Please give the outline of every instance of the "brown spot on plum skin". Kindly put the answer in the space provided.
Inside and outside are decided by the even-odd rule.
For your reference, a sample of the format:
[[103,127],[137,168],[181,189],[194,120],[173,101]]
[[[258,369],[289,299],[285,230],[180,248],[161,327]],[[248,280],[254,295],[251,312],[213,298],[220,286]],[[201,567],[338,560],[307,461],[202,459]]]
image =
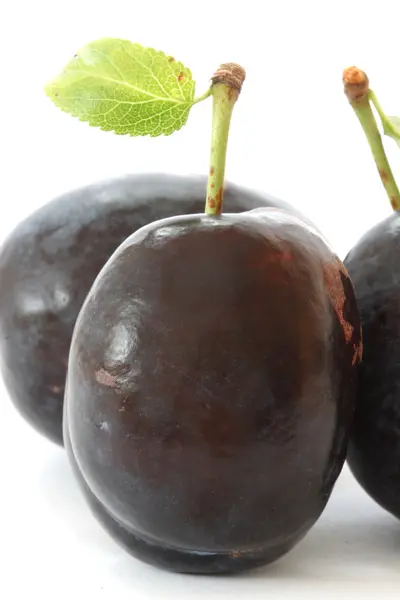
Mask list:
[[349,275],[345,267],[338,258],[324,267],[324,277],[325,281],[331,301],[341,325],[346,343],[352,343],[353,351],[352,366],[360,362],[362,355],[362,343],[361,338],[359,343],[354,343],[353,339],[354,333],[354,326],[344,318],[344,311],[346,299],[345,291],[343,286],[342,275],[349,279]]
[[211,166],[210,169],[210,176],[213,176],[215,172],[215,170],[213,166]]
[[180,72],[178,76],[178,80],[179,82],[183,80],[184,78],[184,73],[182,72]]
[[170,56],[168,59],[169,63],[171,63],[175,62],[175,61],[174,57]]
[[115,386],[116,388],[116,377],[112,375],[106,371],[102,368],[100,368],[95,374],[96,379],[98,383],[105,386],[114,388]]
[[338,260],[327,265],[324,270],[324,277],[333,306],[341,324],[346,342],[351,342],[353,335],[353,326],[344,319],[345,292],[343,288],[341,277],[342,269]]

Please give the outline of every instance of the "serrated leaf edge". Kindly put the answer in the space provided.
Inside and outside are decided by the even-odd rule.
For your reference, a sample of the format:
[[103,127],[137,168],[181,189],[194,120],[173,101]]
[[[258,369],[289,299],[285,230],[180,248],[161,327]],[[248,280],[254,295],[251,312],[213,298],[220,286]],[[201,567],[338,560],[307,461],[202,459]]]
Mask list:
[[[46,93],[47,96],[56,104],[58,109],[65,114],[71,116],[76,119],[93,129],[97,129],[108,133],[112,133],[119,136],[138,137],[156,137],[163,136],[167,137],[180,130],[187,122],[190,110],[194,103],[188,103],[187,109],[187,113],[185,117],[180,126],[176,128],[172,131],[168,133],[161,132],[156,134],[150,133],[145,134],[135,133],[128,132],[124,133],[116,131],[112,127],[108,128],[100,125],[91,125],[88,118],[82,117],[78,114],[64,108],[56,103],[53,98]],[[141,121],[136,122],[140,123]]]

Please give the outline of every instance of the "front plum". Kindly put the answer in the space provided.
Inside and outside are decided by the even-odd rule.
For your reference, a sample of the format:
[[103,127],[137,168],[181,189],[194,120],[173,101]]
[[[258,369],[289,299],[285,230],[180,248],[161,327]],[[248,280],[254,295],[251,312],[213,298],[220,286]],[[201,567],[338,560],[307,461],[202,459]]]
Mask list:
[[141,560],[175,571],[198,573],[232,572],[269,563],[287,552],[304,536],[323,511],[343,464],[354,406],[357,367],[361,353],[360,324],[353,289],[343,265],[314,230],[290,214],[273,209],[232,215],[173,217],[142,228],[121,245],[99,275],[80,313],[72,342],[65,407],[64,431],[68,454],[87,499],[98,519],[120,544]]

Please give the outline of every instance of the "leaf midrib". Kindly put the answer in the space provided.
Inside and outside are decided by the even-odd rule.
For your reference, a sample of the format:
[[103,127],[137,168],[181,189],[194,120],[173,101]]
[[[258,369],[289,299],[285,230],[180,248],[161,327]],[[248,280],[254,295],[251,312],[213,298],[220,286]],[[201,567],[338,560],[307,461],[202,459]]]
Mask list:
[[154,99],[154,100],[179,104],[187,104],[193,102],[191,101],[178,99],[170,96],[158,96],[135,86],[126,81],[115,79],[111,77],[107,77],[103,75],[95,74],[89,72],[82,69],[66,69],[65,72],[74,74],[78,73],[90,78],[95,78],[111,83],[125,86],[143,95]]

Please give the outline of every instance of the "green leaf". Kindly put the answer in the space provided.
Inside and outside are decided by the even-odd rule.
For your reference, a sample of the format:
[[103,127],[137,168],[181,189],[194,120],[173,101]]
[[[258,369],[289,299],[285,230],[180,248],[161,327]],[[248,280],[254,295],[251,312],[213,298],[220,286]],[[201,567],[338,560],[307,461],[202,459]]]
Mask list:
[[382,123],[384,134],[388,136],[393,138],[397,143],[400,147],[400,118],[395,116],[385,116],[385,119],[382,119]]
[[106,131],[113,131],[117,134],[136,136],[151,136],[168,135],[178,130],[185,124],[194,101],[195,84],[190,71],[181,63],[159,51],[132,43],[126,40],[105,38],[89,44],[76,54],[61,73],[45,87],[46,93],[60,109],[94,126]]

